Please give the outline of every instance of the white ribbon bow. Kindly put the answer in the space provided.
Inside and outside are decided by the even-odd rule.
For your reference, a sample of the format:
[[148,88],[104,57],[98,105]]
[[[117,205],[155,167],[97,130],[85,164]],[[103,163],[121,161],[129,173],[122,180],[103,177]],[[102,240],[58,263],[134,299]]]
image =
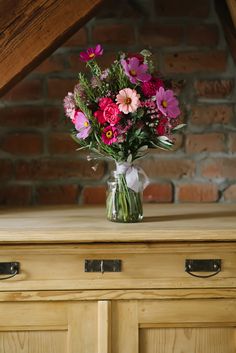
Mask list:
[[[145,189],[149,183],[148,177],[147,176],[143,170],[143,169],[128,162],[124,162],[120,163],[116,163],[116,170],[117,174],[124,174],[126,179],[127,185],[128,187],[137,193]],[[139,174],[143,176],[143,182],[141,183],[139,176]]]

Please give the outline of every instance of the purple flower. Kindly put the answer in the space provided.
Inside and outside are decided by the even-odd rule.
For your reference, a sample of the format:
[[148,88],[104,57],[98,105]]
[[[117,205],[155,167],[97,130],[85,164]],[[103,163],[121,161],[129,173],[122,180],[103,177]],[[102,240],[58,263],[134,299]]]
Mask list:
[[156,100],[157,106],[160,111],[162,114],[171,118],[175,118],[180,114],[180,110],[178,105],[179,103],[175,96],[174,97],[174,92],[171,90],[166,90],[162,87],[160,87],[156,94]]
[[76,111],[74,117],[74,121],[75,127],[78,132],[77,137],[81,139],[86,139],[88,136],[91,130],[91,126],[89,121],[83,113],[79,111]]
[[151,79],[151,75],[145,71],[149,70],[148,69],[148,65],[144,64],[140,64],[139,58],[133,57],[127,60],[122,59],[121,61],[121,65],[122,65],[126,75],[129,77],[131,83],[135,84],[139,81],[143,82],[147,82]]
[[97,44],[95,48],[88,48],[86,52],[81,52],[80,55],[80,59],[85,62],[87,62],[94,59],[95,57],[100,56],[103,54],[103,50],[100,44]]

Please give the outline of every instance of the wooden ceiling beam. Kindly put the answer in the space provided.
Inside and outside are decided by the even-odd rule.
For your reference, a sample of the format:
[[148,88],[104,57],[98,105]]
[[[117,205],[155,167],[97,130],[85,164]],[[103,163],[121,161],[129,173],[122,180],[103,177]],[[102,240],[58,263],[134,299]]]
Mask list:
[[81,27],[95,14],[99,6],[102,4],[103,0],[21,0],[0,0],[0,97],[12,87],[58,48],[65,41]]
[[[223,28],[225,37],[235,63],[236,63],[236,28],[233,22],[233,18],[234,14],[230,9],[228,5],[228,0],[215,0],[215,7]],[[233,7],[235,11],[236,10],[234,5]],[[235,0],[231,3],[233,4],[236,0]]]
[[236,0],[226,0],[230,13],[232,20],[234,24],[234,28],[236,29]]

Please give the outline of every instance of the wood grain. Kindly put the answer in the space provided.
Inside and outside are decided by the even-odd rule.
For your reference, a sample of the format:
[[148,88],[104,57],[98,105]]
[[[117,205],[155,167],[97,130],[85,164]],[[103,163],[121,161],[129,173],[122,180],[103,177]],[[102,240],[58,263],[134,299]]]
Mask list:
[[140,353],[191,353],[200,352],[209,353],[234,353],[236,348],[235,341],[236,328],[160,328],[158,329],[142,329],[140,333]]
[[226,0],[231,16],[232,20],[234,24],[235,30],[236,28],[236,1],[234,0]]
[[158,289],[160,290],[140,289],[130,290],[126,289],[122,290],[121,289],[115,290],[98,290],[68,291],[70,290],[64,291],[29,291],[19,292],[15,291],[9,292],[0,292],[0,302],[45,302],[49,301],[51,302],[56,301],[60,302],[65,301],[87,301],[110,300],[114,301],[121,300],[142,300],[185,299],[222,299],[226,298],[231,299],[236,298],[236,289],[221,289],[216,289],[208,288],[203,290],[201,289]]
[[99,301],[98,304],[98,353],[111,353],[111,302],[109,301]]
[[23,332],[0,332],[0,352],[3,353],[66,353],[66,333],[54,331],[55,332],[43,331],[39,331],[29,332],[25,331]]
[[4,209],[0,210],[0,243],[85,243],[102,242],[107,243],[120,242],[179,242],[186,241],[190,242],[221,241],[236,241],[236,205],[214,204],[183,204],[167,205],[153,204],[144,206],[144,213],[145,217],[143,222],[130,224],[115,223],[107,221],[105,215],[105,208],[101,207],[46,207],[25,209],[11,210]]
[[81,1],[67,0],[14,0],[8,1],[4,0],[0,0],[0,50],[1,54],[0,59],[0,96],[2,95],[34,68],[48,56],[92,17],[103,0],[85,0]]
[[222,25],[224,32],[225,38],[227,42],[231,52],[233,58],[235,63],[236,63],[236,27],[235,23],[236,19],[236,5],[235,0],[215,0],[215,7]]
[[139,339],[138,324],[137,307],[137,303],[134,299],[133,301],[120,301],[112,303],[112,353],[139,353]]

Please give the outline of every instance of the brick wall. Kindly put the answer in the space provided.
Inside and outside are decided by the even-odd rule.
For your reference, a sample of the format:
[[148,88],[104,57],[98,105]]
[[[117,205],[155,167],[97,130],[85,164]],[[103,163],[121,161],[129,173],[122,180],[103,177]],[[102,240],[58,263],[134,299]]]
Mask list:
[[77,146],[69,136],[69,128],[63,116],[62,101],[67,92],[73,89],[78,71],[83,71],[85,67],[78,57],[79,52],[88,46],[99,43],[103,45],[105,53],[100,62],[104,67],[109,64],[114,57],[117,50],[132,51],[148,48],[155,54],[160,70],[166,77],[175,79],[177,92],[182,102],[185,120],[188,125],[183,134],[178,136],[175,152],[152,151],[140,163],[150,178],[150,184],[145,191],[144,197],[147,202],[236,202],[236,129],[235,106],[236,97],[235,78],[236,69],[224,38],[221,26],[215,13],[213,1],[203,0],[194,1],[184,0],[142,0],[130,1],[120,0],[118,9],[116,0],[110,0],[97,15],[96,19],[92,20],[25,79],[0,100],[0,204],[15,205],[49,204],[58,203],[105,203],[105,186],[110,167],[105,161],[87,161],[86,153],[76,152]]

